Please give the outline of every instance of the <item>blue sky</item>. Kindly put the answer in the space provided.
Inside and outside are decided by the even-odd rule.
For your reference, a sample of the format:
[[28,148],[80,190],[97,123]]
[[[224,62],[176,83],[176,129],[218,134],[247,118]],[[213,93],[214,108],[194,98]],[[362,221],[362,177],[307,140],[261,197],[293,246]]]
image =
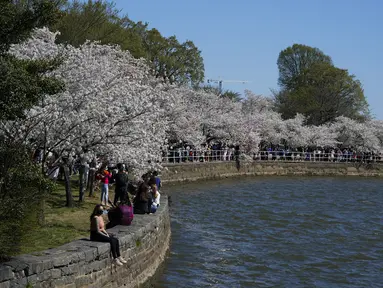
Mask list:
[[331,56],[336,66],[348,70],[362,82],[373,115],[379,119],[383,119],[383,96],[379,80],[383,81],[383,34],[383,0],[234,0],[115,0],[116,6],[135,21],[149,22],[150,27],[156,28],[165,36],[176,35],[180,41],[191,40],[201,49],[205,65],[205,75],[207,79],[247,80],[252,82],[245,84],[224,84],[224,88],[242,92],[247,88],[257,94],[270,95],[270,89],[277,89],[278,72],[276,63],[279,51],[295,43],[303,44],[316,47]]

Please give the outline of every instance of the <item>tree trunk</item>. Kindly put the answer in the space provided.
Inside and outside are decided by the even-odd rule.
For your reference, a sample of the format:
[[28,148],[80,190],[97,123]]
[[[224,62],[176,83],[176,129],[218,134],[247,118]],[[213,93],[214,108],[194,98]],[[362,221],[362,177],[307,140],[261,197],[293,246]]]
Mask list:
[[95,177],[96,168],[90,168],[89,177],[88,184],[89,182],[89,197],[92,197],[94,192]]
[[86,162],[84,169],[85,167],[84,172],[84,174],[85,190],[88,189],[89,185],[89,172],[90,168],[88,164]]
[[85,182],[85,165],[81,165],[79,171],[79,202],[83,202],[84,200],[84,188],[86,187]]
[[[43,197],[40,201],[37,214],[37,219],[38,223],[40,226],[44,226],[45,224],[45,216],[44,212],[45,208],[45,200]],[[45,146],[46,140],[44,143],[43,155],[41,163],[41,172],[46,178],[47,176],[47,172],[45,168],[45,164],[47,159],[46,150],[46,144]],[[45,188],[41,188],[39,189],[43,189]],[[46,193],[42,193],[43,195]]]
[[90,190],[91,182],[91,178],[92,170],[90,167],[88,173],[87,177],[86,190]]
[[97,162],[95,158],[93,158],[93,159],[90,163],[88,182],[87,188],[89,189],[89,197],[92,197],[94,192],[95,176],[96,172]]
[[64,165],[64,177],[66,193],[66,207],[73,207],[73,198],[71,190],[70,176],[69,171],[69,167],[66,165]]

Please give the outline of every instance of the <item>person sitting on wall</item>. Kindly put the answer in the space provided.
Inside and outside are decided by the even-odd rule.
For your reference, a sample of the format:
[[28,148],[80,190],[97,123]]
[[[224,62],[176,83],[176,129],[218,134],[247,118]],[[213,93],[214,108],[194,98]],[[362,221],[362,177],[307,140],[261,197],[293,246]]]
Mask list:
[[136,195],[133,201],[134,210],[134,214],[148,214],[150,213],[149,206],[149,202],[151,206],[151,197],[149,189],[149,187],[144,181],[139,187]]
[[149,181],[149,185],[151,186],[152,184],[156,184],[157,187],[157,191],[160,191],[162,186],[161,181],[158,175],[158,172],[156,171],[154,171],[151,176],[150,180]]
[[104,209],[102,205],[98,204],[95,207],[90,217],[91,226],[90,229],[90,240],[98,242],[109,242],[111,247],[111,251],[113,256],[113,264],[120,266],[128,262],[121,256],[119,246],[119,240],[112,235],[107,233],[102,215],[104,214]]
[[160,204],[160,193],[158,192],[156,184],[152,184],[151,189],[152,197],[152,201],[150,209],[150,213],[155,213],[157,210]]

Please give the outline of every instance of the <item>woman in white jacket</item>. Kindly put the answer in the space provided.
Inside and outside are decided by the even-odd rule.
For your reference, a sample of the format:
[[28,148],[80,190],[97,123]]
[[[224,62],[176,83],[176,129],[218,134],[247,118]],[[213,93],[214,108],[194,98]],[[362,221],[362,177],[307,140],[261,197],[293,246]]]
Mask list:
[[161,196],[157,189],[157,188],[156,184],[152,184],[151,186],[152,198],[151,210],[150,212],[154,214],[160,205],[160,196]]

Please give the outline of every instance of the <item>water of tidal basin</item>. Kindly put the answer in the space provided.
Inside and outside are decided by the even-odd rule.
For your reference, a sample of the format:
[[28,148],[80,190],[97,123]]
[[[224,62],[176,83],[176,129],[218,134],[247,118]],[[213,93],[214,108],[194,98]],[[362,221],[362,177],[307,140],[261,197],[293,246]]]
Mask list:
[[170,254],[154,287],[168,288],[195,287],[383,287],[383,179],[371,178],[293,178],[277,177],[259,178],[239,178],[179,185],[166,188],[173,201],[171,207],[172,241]]

